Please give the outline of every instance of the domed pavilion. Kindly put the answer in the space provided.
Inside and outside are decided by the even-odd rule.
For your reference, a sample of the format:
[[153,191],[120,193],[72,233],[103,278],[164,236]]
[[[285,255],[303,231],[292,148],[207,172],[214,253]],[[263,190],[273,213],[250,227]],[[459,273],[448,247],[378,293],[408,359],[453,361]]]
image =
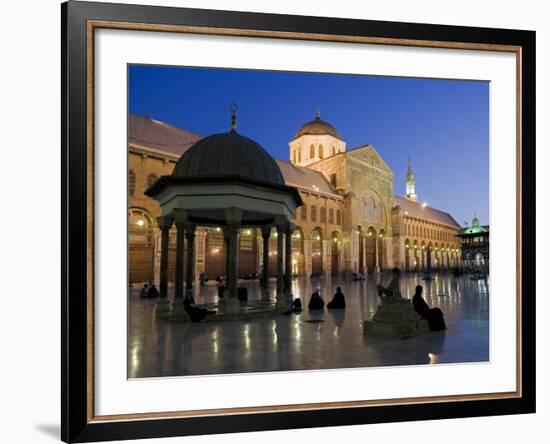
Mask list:
[[[225,133],[215,134],[199,140],[181,155],[171,175],[159,177],[144,193],[159,202],[162,215],[156,219],[161,232],[160,284],[160,300],[157,310],[157,315],[165,315],[174,320],[187,319],[183,304],[185,294],[192,294],[193,283],[194,243],[196,227],[219,227],[223,230],[226,247],[226,295],[222,310],[229,315],[237,315],[244,309],[237,299],[238,277],[238,238],[241,229],[261,227],[264,244],[264,266],[262,272],[262,282],[265,288],[269,274],[268,266],[269,238],[272,227],[276,227],[277,239],[277,309],[287,309],[291,303],[290,287],[291,279],[291,236],[293,229],[291,222],[294,210],[304,204],[296,187],[286,185],[279,166],[272,157],[260,144],[236,131],[236,117],[233,111],[231,130]],[[176,228],[175,297],[171,312],[167,301],[169,232],[174,223]],[[187,242],[187,251],[184,293],[184,238]]]

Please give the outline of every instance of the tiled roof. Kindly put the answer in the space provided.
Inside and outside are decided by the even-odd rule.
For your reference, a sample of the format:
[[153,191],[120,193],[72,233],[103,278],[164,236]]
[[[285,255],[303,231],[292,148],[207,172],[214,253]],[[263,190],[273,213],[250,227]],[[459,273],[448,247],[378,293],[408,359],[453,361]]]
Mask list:
[[133,143],[179,156],[194,143],[203,138],[202,136],[183,129],[177,128],[163,122],[146,117],[133,114],[129,114],[128,127],[128,132],[129,144]]
[[421,204],[398,196],[394,196],[394,205],[399,205],[405,213],[406,211],[409,216],[449,225],[459,228],[462,228],[450,214],[436,209],[429,206],[424,206]]
[[284,177],[286,184],[311,191],[339,196],[335,189],[320,172],[307,168],[294,165],[287,161],[275,159]]
[[[163,122],[146,117],[133,114],[129,114],[129,143],[139,145],[157,150],[163,151],[180,157],[191,145],[204,137],[183,129],[177,128]],[[336,191],[320,172],[306,168],[293,165],[287,161],[275,159],[284,177],[286,184],[311,191],[339,196]]]

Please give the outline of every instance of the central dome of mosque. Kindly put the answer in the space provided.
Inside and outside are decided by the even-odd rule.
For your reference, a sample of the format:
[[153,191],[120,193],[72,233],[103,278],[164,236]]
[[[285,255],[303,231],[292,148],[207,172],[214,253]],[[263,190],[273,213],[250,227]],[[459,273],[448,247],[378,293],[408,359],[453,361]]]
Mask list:
[[295,138],[305,135],[330,135],[336,138],[341,139],[340,135],[333,125],[321,119],[319,108],[316,113],[315,119],[305,123],[299,129],[296,134]]

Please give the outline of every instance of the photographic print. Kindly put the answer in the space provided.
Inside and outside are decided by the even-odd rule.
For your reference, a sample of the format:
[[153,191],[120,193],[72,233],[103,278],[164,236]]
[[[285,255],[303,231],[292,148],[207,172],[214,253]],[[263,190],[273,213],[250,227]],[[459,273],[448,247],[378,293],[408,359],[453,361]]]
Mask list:
[[489,362],[490,279],[489,236],[489,81],[216,68],[129,64],[128,69],[128,378],[206,375]]
[[71,442],[130,439],[528,413],[535,412],[535,109],[535,32],[528,31],[83,2],[68,2],[62,6],[62,253],[62,439]]

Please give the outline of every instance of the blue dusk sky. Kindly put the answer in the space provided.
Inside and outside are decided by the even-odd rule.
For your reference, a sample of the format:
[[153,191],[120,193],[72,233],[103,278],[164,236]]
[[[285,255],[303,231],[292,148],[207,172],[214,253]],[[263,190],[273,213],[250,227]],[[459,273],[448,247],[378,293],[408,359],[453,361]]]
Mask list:
[[237,132],[255,140],[276,158],[289,160],[288,143],[302,124],[314,118],[316,108],[320,108],[322,118],[334,126],[346,142],[348,150],[364,144],[372,144],[394,173],[394,194],[404,195],[407,158],[411,158],[419,201],[448,212],[461,224],[470,223],[475,212],[483,225],[489,222],[489,82],[371,76],[175,67],[133,66],[129,66],[129,112],[144,115],[205,136],[230,130],[230,103],[238,104]]

